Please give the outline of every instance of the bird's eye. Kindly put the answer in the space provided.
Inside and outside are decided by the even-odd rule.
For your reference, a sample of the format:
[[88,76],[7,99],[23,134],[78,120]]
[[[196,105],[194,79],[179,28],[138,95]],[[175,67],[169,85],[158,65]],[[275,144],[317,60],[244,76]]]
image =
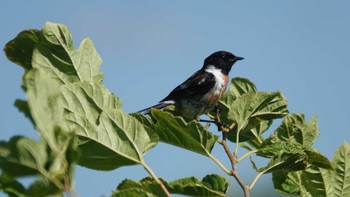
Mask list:
[[225,59],[227,57],[224,55],[222,55],[222,59]]

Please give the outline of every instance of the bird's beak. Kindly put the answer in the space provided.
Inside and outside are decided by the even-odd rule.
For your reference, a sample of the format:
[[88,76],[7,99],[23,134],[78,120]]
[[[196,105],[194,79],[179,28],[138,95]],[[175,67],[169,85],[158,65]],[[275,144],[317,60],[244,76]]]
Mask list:
[[243,60],[245,58],[236,56],[235,59],[236,61]]

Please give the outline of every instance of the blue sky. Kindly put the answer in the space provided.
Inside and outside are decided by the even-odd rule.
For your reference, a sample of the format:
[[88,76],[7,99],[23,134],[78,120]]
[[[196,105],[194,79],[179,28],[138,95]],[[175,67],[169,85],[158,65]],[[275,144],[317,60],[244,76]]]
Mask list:
[[[156,103],[164,97],[176,86],[201,67],[205,57],[217,50],[226,50],[246,58],[233,66],[230,76],[247,77],[255,83],[260,91],[281,91],[288,99],[290,112],[303,112],[308,120],[317,114],[321,135],[314,146],[330,159],[338,146],[345,141],[350,142],[349,116],[350,106],[350,57],[350,22],[349,1],[291,1],[202,1],[170,1],[150,1],[86,1],[82,2],[72,1],[10,1],[2,2],[0,16],[1,32],[0,43],[2,47],[22,30],[32,28],[41,29],[47,20],[67,25],[73,36],[75,47],[79,46],[80,40],[90,36],[103,60],[102,69],[105,76],[104,85],[123,100],[123,109],[128,112],[133,112]],[[22,135],[37,138],[32,126],[13,105],[16,98],[25,98],[24,92],[20,88],[22,69],[8,61],[2,53],[0,59],[0,93],[0,140],[7,140],[14,135]],[[161,144],[146,154],[146,160],[158,176],[170,180],[194,175],[201,178],[207,174],[214,173],[223,174],[217,166],[207,158],[167,145]],[[124,178],[140,179],[148,174],[140,167],[126,167],[109,172],[100,172],[78,167],[76,171],[76,189],[80,196],[95,196],[108,195]],[[255,175],[248,161],[239,164],[239,170],[248,184]],[[254,190],[253,195],[263,189],[272,190],[271,177],[267,175],[259,181]],[[227,160],[222,149],[218,146],[214,150],[214,154],[223,161]],[[231,178],[235,192],[240,190]]]

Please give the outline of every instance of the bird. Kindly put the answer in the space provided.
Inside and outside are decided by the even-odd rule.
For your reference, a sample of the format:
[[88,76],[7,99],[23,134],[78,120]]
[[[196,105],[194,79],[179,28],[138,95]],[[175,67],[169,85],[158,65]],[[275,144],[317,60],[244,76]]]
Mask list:
[[242,57],[236,56],[230,52],[224,51],[217,51],[208,56],[204,61],[204,63],[201,69],[197,71],[186,80],[175,88],[163,99],[157,104],[139,111],[137,113],[149,114],[152,108],[163,109],[170,105],[174,105],[175,108],[173,113],[177,116],[181,116],[186,120],[199,120],[200,115],[208,113],[218,102],[226,90],[229,79],[228,75],[233,65],[238,61],[245,59]]

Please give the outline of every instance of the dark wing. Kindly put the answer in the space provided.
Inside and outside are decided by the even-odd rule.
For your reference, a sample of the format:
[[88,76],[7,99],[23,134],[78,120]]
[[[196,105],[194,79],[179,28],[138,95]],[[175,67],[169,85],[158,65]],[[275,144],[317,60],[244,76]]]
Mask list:
[[215,77],[212,73],[207,72],[204,70],[199,70],[184,82],[171,91],[169,95],[162,100],[161,102],[165,101],[174,100],[174,101],[188,98],[192,98],[198,96],[204,95],[206,93],[212,88],[213,88],[216,82]]

